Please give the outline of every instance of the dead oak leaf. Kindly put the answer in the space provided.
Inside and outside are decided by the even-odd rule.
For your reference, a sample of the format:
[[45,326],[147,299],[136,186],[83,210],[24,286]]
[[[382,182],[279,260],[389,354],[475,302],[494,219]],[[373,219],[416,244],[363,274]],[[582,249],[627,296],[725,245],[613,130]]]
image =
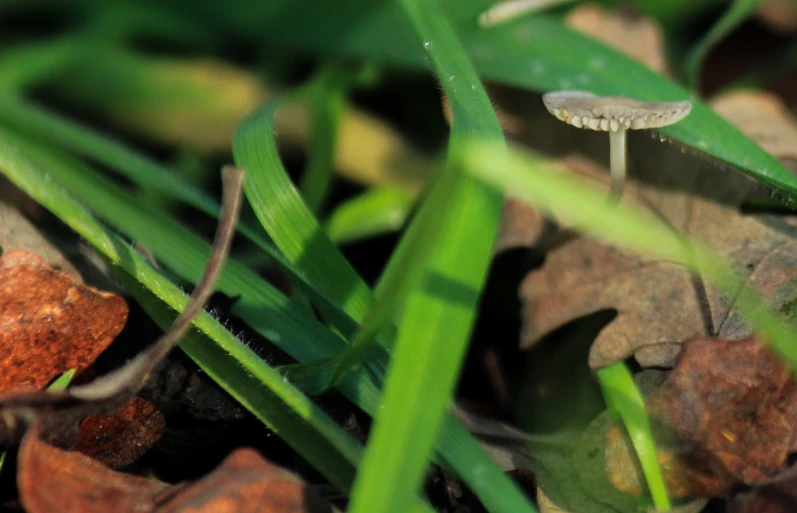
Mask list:
[[[675,367],[667,376],[661,386],[646,399],[646,407],[656,427],[659,457],[671,497],[726,495],[735,485],[763,483],[785,468],[788,455],[797,451],[797,386],[788,368],[762,344],[752,337],[737,341],[700,337],[684,344]],[[629,492],[640,488],[639,472],[635,470],[635,458],[622,438],[618,428],[607,436],[607,466],[616,486]]]
[[[617,309],[617,317],[600,332],[590,352],[590,366],[598,368],[634,355],[642,366],[672,367],[681,342],[699,336],[715,336],[726,339],[740,339],[749,335],[752,329],[735,310],[733,296],[724,296],[689,271],[685,261],[663,262],[625,252],[590,237],[580,236],[571,239],[548,252],[544,265],[530,273],[521,285],[520,295],[524,302],[521,347],[529,347],[546,334],[575,319],[603,310]],[[765,298],[781,308],[797,297],[797,231],[781,218],[763,215],[753,216],[743,215],[737,210],[751,186],[751,180],[740,172],[731,172],[704,160],[678,155],[669,162],[665,158],[653,165],[635,167],[623,200],[664,220],[676,231],[706,243],[733,265],[746,279],[747,284],[761,291]],[[570,167],[579,174],[598,182],[606,183],[608,174],[596,166],[585,165],[583,160],[569,159]]]
[[233,453],[213,472],[194,484],[171,485],[113,471],[83,454],[61,450],[42,442],[35,427],[26,433],[20,449],[18,469],[18,484],[21,502],[28,513],[172,513],[329,513],[332,509],[308,488],[297,476],[266,461],[253,450],[241,449]]
[[128,312],[127,305],[121,297],[78,283],[74,277],[51,268],[42,258],[27,252],[13,251],[0,256],[0,392],[27,389],[41,389],[56,377],[69,369],[77,369],[78,373],[90,365],[102,351],[106,349],[124,327]]
[[165,426],[164,415],[151,403],[137,396],[128,401],[120,410],[111,415],[101,414],[92,415],[81,421],[78,430],[77,441],[72,450],[82,453],[112,468],[121,468],[134,462],[146,452],[162,436]]

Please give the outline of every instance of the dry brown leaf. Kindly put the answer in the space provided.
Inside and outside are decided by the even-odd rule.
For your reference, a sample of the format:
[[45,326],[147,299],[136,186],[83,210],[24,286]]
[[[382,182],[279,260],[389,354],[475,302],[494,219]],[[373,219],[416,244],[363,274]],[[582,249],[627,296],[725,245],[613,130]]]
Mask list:
[[184,485],[171,485],[113,471],[83,454],[61,450],[39,440],[37,429],[28,430],[20,449],[18,469],[18,484],[21,502],[28,513],[256,513],[313,513],[330,512],[331,508],[308,488],[297,476],[266,461],[253,450],[241,449],[229,456],[215,471],[196,483]]
[[765,150],[794,169],[797,168],[797,121],[791,114],[787,106],[775,95],[763,91],[751,90],[727,93],[712,100],[711,105],[714,110],[736,126],[746,135],[755,141]]
[[152,512],[163,496],[168,496],[171,490],[169,485],[152,480],[110,471],[107,467],[83,454],[58,449],[39,440],[37,430],[32,429],[27,432],[20,448],[18,465],[17,480],[21,502],[28,513],[97,513],[104,512],[124,513],[128,512],[145,513]]
[[134,462],[159,440],[165,427],[165,420],[161,412],[156,409],[154,405],[139,397],[134,397],[118,411],[111,415],[98,414],[87,417],[80,423],[76,443],[72,450],[87,455],[111,468],[121,468]]
[[765,0],[756,12],[758,18],[762,20],[771,28],[778,32],[785,33],[789,33],[797,30],[797,4],[792,0]]
[[128,314],[127,306],[121,297],[78,283],[74,277],[53,269],[40,257],[27,252],[13,251],[0,256],[0,392],[28,389],[41,389],[56,377],[70,369],[75,369],[79,373],[92,364],[96,358],[115,338],[124,326]]
[[[788,455],[797,451],[797,386],[789,369],[762,344],[753,338],[736,341],[707,338],[698,338],[684,344],[676,366],[667,376],[663,384],[646,399],[646,407],[657,428],[659,454],[669,494],[674,497],[726,495],[736,485],[762,483],[785,468]],[[642,493],[635,458],[619,428],[610,431],[606,444],[607,468],[615,486],[630,493]]]
[[[681,262],[662,262],[629,254],[589,237],[577,237],[550,251],[543,266],[529,274],[520,289],[524,301],[522,347],[529,347],[544,335],[573,320],[601,310],[616,309],[619,315],[599,334],[590,354],[590,366],[601,367],[634,355],[643,366],[672,366],[681,342],[697,336],[715,336],[726,339],[741,339],[752,332],[735,309],[732,298],[725,297],[692,275]],[[677,160],[662,160],[633,168],[624,200],[665,220],[675,229],[709,245],[738,269],[751,285],[780,307],[797,295],[797,249],[794,242],[797,232],[782,219],[774,216],[746,216],[738,212],[738,205],[748,196],[752,183],[748,177],[701,160],[677,155]],[[603,169],[571,158],[570,167],[583,176],[605,184],[608,175]]]
[[797,510],[797,469],[792,469],[758,486],[747,492],[734,497],[728,504],[727,509],[728,513],[792,513]]
[[670,75],[668,68],[662,31],[655,21],[640,15],[633,15],[621,10],[608,10],[596,4],[583,4],[570,11],[565,19],[566,24],[571,28],[587,35],[617,50],[642,63],[654,71],[666,76]]
[[[0,242],[0,246],[3,252],[20,251],[25,251],[33,253],[41,257],[50,265],[75,277],[78,282],[82,281],[79,273],[64,255],[44,237],[28,219],[13,205],[0,198]],[[0,181],[0,187],[11,188],[11,184]]]

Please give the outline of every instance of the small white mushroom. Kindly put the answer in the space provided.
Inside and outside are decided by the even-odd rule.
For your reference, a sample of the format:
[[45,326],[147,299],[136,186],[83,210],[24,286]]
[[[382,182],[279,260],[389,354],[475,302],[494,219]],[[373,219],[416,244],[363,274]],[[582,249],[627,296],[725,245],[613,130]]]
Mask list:
[[646,102],[620,97],[601,97],[588,92],[575,91],[552,92],[543,96],[543,102],[549,112],[559,119],[578,128],[587,128],[598,131],[608,131],[610,135],[610,170],[611,176],[610,199],[619,201],[624,187],[626,171],[626,130],[635,129],[659,128],[676,123],[689,114],[692,106],[690,101],[672,102]]

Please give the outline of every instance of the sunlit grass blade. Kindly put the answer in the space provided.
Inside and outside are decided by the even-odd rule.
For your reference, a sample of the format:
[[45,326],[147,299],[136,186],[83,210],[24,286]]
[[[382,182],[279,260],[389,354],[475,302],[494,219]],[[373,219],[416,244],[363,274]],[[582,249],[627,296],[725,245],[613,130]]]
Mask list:
[[[452,200],[445,202],[431,194],[408,229],[385,272],[393,273],[402,266],[400,259],[433,210],[442,206],[439,235],[431,246],[421,285],[410,292],[402,313],[390,364],[383,389],[382,407],[376,418],[351,495],[350,511],[354,513],[369,511],[402,512],[408,508],[407,498],[419,488],[438,432],[445,423],[445,410],[451,403],[453,390],[469,338],[479,294],[485,280],[503,196],[460,174],[455,165],[449,163],[440,180]],[[424,51],[434,67],[451,105],[453,121],[449,152],[453,154],[464,141],[472,138],[502,143],[503,136],[489,100],[450,26],[439,14],[436,1],[405,0],[399,3],[416,33],[416,48]],[[484,481],[474,482],[461,474],[491,512],[534,511],[534,507],[494,465],[483,469],[498,488],[487,491]],[[468,259],[461,258],[461,251],[468,251]],[[461,470],[460,465],[451,465],[456,472]]]
[[730,5],[722,16],[691,50],[686,58],[684,71],[687,85],[697,93],[700,88],[700,74],[703,61],[712,48],[739,25],[755,12],[763,0],[732,0]]
[[[286,99],[273,102],[246,118],[237,129],[233,141],[233,149],[236,165],[246,170],[245,193],[256,215],[266,231],[285,257],[297,267],[317,286],[355,320],[361,320],[373,300],[371,291],[326,235],[313,214],[292,183],[284,170],[273,133],[274,119],[277,110]],[[308,89],[294,93],[300,96]]]
[[330,78],[322,77],[308,94],[310,115],[311,132],[307,152],[308,161],[303,173],[299,187],[303,198],[312,212],[318,212],[328,192],[333,173],[334,159],[334,154],[340,120],[345,100],[344,89]]
[[366,314],[360,327],[352,340],[351,348],[324,361],[298,365],[286,372],[287,377],[308,393],[317,394],[338,383],[339,379],[358,364],[375,341],[380,331],[391,324],[393,315],[417,286],[425,271],[430,251],[441,236],[447,212],[453,199],[453,193],[456,189],[452,186],[457,178],[452,169],[436,181],[416,220],[417,228],[407,233],[406,240],[391,258],[391,264],[380,279],[375,294],[376,300]]
[[50,390],[64,390],[71,382],[75,375],[76,369],[70,369],[62,374],[52,382],[48,388]]
[[658,512],[670,511],[671,507],[662,472],[658,459],[655,442],[641,392],[638,389],[631,373],[624,362],[618,362],[612,365],[598,370],[597,375],[608,406],[614,418],[619,418],[625,425],[641,465],[655,507]]
[[415,201],[415,197],[403,188],[393,187],[371,188],[361,194],[340,204],[330,215],[325,225],[325,230],[330,239],[337,245],[341,245],[380,235],[396,232],[403,226]]

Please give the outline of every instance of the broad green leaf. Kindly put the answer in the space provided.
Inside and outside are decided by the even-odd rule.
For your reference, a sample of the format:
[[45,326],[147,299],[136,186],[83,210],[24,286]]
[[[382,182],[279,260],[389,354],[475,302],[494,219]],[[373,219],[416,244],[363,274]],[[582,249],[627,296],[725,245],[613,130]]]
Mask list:
[[[689,91],[648,69],[643,65],[596,41],[567,29],[555,14],[538,13],[490,30],[479,29],[477,17],[491,5],[491,0],[439,0],[439,10],[450,20],[467,50],[478,73],[483,79],[543,92],[568,89],[587,90],[597,94],[618,95],[653,101],[692,100],[694,105],[691,114],[681,122],[661,130],[663,134],[733,165],[793,200],[797,198],[797,178],[740,131],[714,113],[700,100],[692,97]],[[328,55],[364,57],[381,61],[392,66],[422,69],[427,66],[422,49],[413,44],[409,28],[401,25],[397,2],[373,2],[369,0],[342,0],[333,4],[320,0],[309,0],[298,7],[285,2],[278,17],[266,20],[259,30],[268,32],[270,39],[305,50]]]
[[644,400],[629,370],[624,362],[619,362],[598,370],[597,375],[612,416],[621,419],[627,430],[641,465],[654,505],[659,512],[669,511],[671,507],[662,472],[658,459],[650,422],[644,404]]
[[379,235],[399,231],[404,224],[415,201],[415,197],[403,188],[397,187],[381,187],[370,189],[340,204],[329,217],[325,225],[325,230],[330,239],[336,244],[340,245]]
[[739,25],[755,12],[763,0],[732,0],[730,5],[722,16],[692,49],[686,59],[685,68],[686,83],[693,91],[698,92],[700,88],[700,74],[703,61],[712,48]]

